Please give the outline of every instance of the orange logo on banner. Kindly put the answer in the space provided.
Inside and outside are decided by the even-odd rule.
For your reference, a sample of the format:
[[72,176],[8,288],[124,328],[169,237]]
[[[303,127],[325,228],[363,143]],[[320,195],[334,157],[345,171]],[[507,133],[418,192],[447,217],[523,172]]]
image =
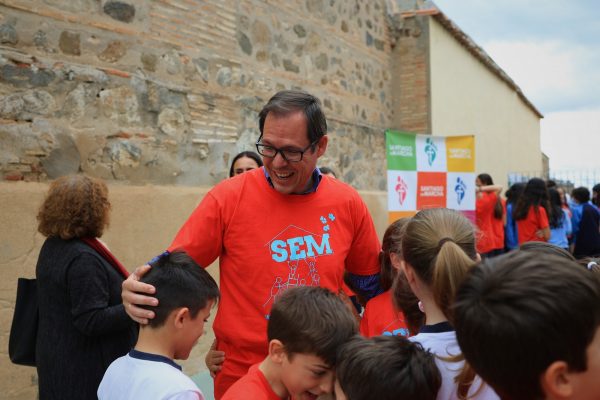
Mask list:
[[419,209],[441,207],[446,207],[446,172],[418,172],[417,183],[417,208]]

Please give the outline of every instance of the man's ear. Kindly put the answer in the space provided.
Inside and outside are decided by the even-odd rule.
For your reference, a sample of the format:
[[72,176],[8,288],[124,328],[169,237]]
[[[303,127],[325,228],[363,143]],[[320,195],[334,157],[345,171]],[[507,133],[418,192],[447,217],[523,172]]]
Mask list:
[[546,399],[567,399],[572,398],[574,389],[572,380],[569,372],[567,363],[563,361],[556,361],[551,364],[548,367],[542,374],[540,378],[540,385],[544,393]]
[[173,323],[175,327],[175,328],[180,329],[184,328],[184,324],[186,320],[190,319],[190,312],[188,308],[187,307],[183,307],[179,309],[178,309],[174,312]]
[[481,262],[482,259],[480,253],[478,252],[476,252],[476,257],[475,261],[477,262]]
[[328,136],[326,135],[324,135],[319,141],[317,145],[317,158],[322,156],[325,152],[328,144]]
[[276,339],[274,339],[269,342],[268,347],[268,356],[271,360],[273,362],[280,365],[283,361],[286,355],[284,346],[282,342]]

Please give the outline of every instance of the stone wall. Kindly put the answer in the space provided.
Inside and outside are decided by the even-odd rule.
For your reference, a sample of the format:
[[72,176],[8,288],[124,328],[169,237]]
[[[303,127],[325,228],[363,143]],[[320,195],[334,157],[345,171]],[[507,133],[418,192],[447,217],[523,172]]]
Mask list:
[[334,168],[344,180],[360,189],[382,190],[385,186],[384,131],[391,123],[392,109],[390,65],[391,45],[384,0],[298,0],[281,2],[252,0],[165,0],[143,1],[85,0],[3,0],[0,13],[0,180],[44,181],[67,173],[82,171],[90,175],[133,184],[212,185],[226,176],[231,158],[239,151],[251,149],[258,136],[257,113],[270,96],[282,88],[302,88],[320,97],[329,120],[330,145],[321,163]]

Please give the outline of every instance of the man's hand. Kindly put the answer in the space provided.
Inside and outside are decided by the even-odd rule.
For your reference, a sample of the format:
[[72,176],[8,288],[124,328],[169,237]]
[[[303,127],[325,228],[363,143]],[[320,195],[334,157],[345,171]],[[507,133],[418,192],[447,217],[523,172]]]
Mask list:
[[225,353],[222,351],[216,350],[217,341],[215,339],[206,355],[205,360],[206,365],[209,371],[212,378],[215,378],[217,373],[221,370],[223,363],[225,359]]
[[147,305],[154,306],[158,305],[158,300],[155,298],[145,294],[155,294],[155,288],[151,285],[139,281],[140,278],[151,269],[151,265],[145,265],[137,268],[122,284],[122,300],[126,313],[135,321],[141,324],[147,324],[149,319],[154,318],[154,312],[138,307],[138,305]]

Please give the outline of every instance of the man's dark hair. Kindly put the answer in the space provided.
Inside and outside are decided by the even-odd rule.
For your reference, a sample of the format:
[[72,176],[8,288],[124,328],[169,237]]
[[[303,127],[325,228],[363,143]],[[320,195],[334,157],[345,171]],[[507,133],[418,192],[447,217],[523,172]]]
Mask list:
[[156,290],[155,296],[159,302],[157,306],[142,306],[149,310],[154,311],[155,317],[149,320],[149,327],[157,328],[163,325],[172,311],[178,308],[187,307],[192,318],[196,317],[200,310],[206,307],[209,301],[218,299],[220,295],[217,284],[207,271],[198,265],[192,258],[182,251],[175,251],[171,253],[166,253],[150,264],[152,268],[139,280],[154,286]]
[[441,384],[441,376],[432,354],[427,351],[418,343],[410,341],[400,336],[381,336],[367,339],[357,335],[338,350],[338,362],[336,366],[336,376],[339,384],[348,399],[357,400],[395,400],[400,397],[415,400],[435,400]]
[[287,355],[292,358],[294,354],[313,354],[319,357],[330,367],[335,366],[338,347],[359,332],[357,322],[349,309],[337,295],[325,288],[309,286],[303,286],[290,289],[284,292],[274,303],[267,325],[267,333],[269,341],[276,339],[282,342]]
[[579,203],[582,204],[586,203],[590,201],[590,191],[585,187],[580,187],[573,189],[571,194],[574,199]]
[[454,319],[458,343],[467,361],[501,398],[516,400],[543,399],[544,395],[540,383],[540,377],[554,361],[565,361],[570,371],[585,371],[587,366],[586,351],[600,325],[600,284],[596,275],[574,262],[559,256],[516,251],[505,255],[486,260],[478,266],[472,269],[458,291],[454,306]]
[[[326,118],[322,110],[320,101],[318,98],[303,91],[293,90],[284,90],[275,94],[262,109],[259,114],[259,126],[262,138],[265,121],[268,114],[272,113],[278,116],[284,116],[298,111],[302,111],[306,117],[307,125],[307,136],[310,143],[313,143],[322,137],[327,134],[327,125]],[[312,149],[314,152],[314,145]]]

